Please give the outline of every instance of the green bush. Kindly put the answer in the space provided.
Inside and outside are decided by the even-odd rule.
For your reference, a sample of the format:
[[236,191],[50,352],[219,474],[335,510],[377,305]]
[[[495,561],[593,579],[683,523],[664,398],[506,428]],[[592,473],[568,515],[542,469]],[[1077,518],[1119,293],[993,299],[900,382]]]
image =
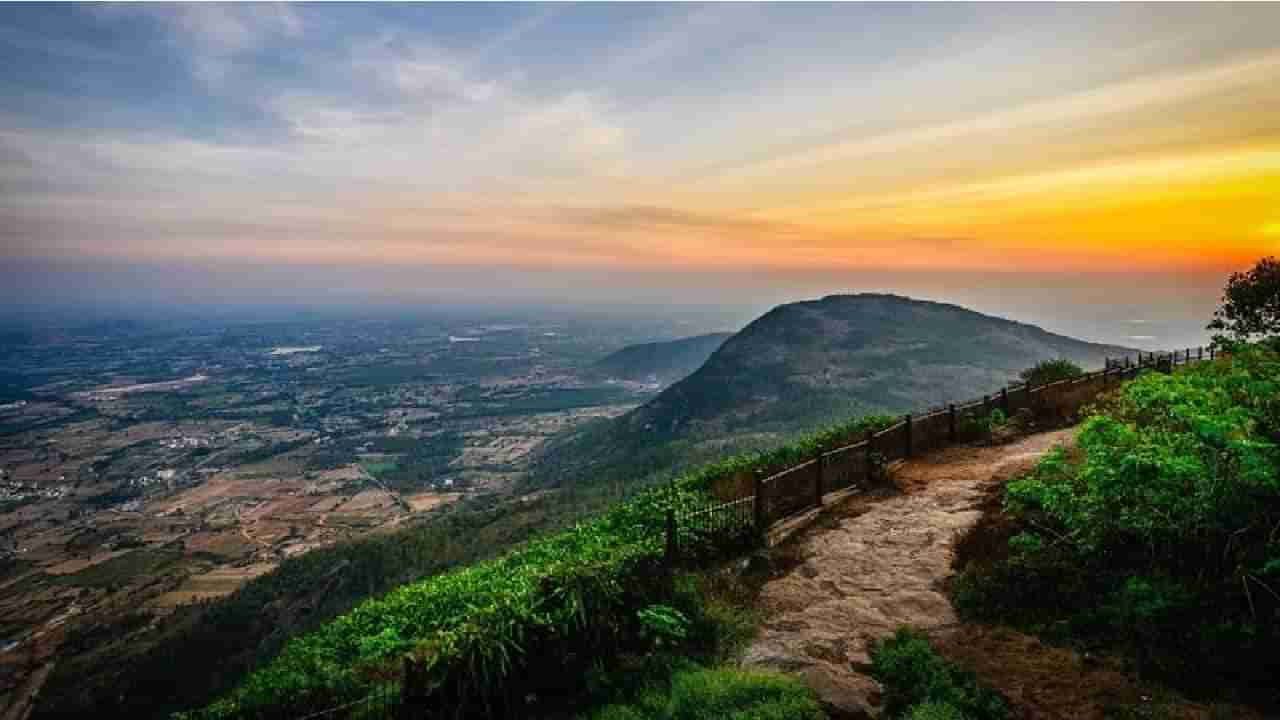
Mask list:
[[1271,650],[1280,638],[1280,531],[1280,356],[1265,347],[1238,345],[1219,362],[1192,365],[1172,374],[1148,372],[1126,385],[1082,424],[1075,453],[1057,451],[1046,456],[1031,475],[1008,484],[1004,508],[1022,527],[1009,541],[1009,557],[990,566],[968,568],[955,585],[955,600],[961,611],[1047,630],[1061,638],[1123,644],[1143,666],[1192,684],[1211,684],[1225,678],[1255,686],[1280,672],[1280,661]]
[[1044,361],[1022,371],[1019,376],[1021,380],[1031,386],[1040,386],[1063,380],[1071,379],[1083,375],[1085,371],[1073,362],[1064,358]]
[[940,718],[959,717],[971,720],[1003,720],[1009,716],[1008,706],[999,694],[978,684],[975,676],[937,654],[923,634],[906,627],[899,629],[891,636],[875,644],[872,649],[872,675],[884,686],[884,711],[887,718]]
[[962,712],[953,705],[947,703],[931,702],[927,702],[914,706],[910,713],[909,720],[967,720]]
[[667,690],[655,689],[644,693],[632,703],[608,705],[591,715],[592,720],[821,720],[824,716],[812,694],[798,679],[780,674],[728,668],[706,669],[694,668],[676,672]]
[[961,436],[968,437],[977,437],[988,439],[999,429],[1009,424],[1009,417],[999,408],[994,408],[985,416],[965,416],[961,421],[958,429]]

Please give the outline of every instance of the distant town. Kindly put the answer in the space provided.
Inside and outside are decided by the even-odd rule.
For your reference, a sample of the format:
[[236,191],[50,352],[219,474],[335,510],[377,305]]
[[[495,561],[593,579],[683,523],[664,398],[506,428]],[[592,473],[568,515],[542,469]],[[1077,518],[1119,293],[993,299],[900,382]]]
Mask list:
[[544,439],[581,423],[622,414],[659,390],[657,379],[619,379],[590,370],[591,363],[630,342],[675,336],[676,324],[601,321],[417,316],[411,318],[163,325],[122,322],[90,327],[22,331],[0,349],[5,369],[0,402],[0,684],[11,689],[53,653],[92,652],[93,642],[65,642],[127,617],[149,624],[186,605],[225,595],[289,557],[340,540],[423,520],[463,497],[505,492],[522,474],[530,454]]

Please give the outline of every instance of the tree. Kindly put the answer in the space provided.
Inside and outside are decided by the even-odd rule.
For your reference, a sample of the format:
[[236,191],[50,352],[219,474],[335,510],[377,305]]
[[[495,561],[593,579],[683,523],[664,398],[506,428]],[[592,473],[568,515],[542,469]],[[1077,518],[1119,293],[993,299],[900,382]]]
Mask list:
[[1070,360],[1063,358],[1043,361],[1021,372],[1019,377],[1030,386],[1039,386],[1079,376],[1084,373],[1083,369]]
[[1280,335],[1280,261],[1273,257],[1264,257],[1249,271],[1233,273],[1228,280],[1224,290],[1221,307],[1214,313],[1214,318],[1207,327],[1211,330],[1220,331],[1215,337],[1215,342],[1229,338],[1239,341],[1247,341],[1254,335]]

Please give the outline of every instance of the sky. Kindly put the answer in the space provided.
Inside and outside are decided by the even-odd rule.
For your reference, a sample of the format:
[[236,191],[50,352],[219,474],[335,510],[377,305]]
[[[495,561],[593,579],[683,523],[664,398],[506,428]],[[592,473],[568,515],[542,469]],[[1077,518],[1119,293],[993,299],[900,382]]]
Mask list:
[[1153,307],[1176,306],[1201,327],[1225,275],[1280,247],[1280,5],[804,4],[0,5],[0,269],[6,302],[73,298],[139,301],[414,297],[614,303],[722,303],[751,308],[833,291],[900,290],[1067,327],[1084,312],[1143,324]]

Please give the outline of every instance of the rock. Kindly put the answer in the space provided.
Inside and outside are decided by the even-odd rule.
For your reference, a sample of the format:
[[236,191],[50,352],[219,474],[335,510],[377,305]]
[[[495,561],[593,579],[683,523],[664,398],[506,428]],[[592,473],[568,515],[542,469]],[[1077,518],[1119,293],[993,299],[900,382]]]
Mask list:
[[[778,568],[760,590],[760,604],[770,612],[743,658],[743,664],[796,673],[804,677],[832,718],[878,718],[879,686],[868,674],[873,642],[892,634],[898,626],[909,625],[929,632],[951,627],[958,621],[941,583],[950,575],[955,539],[977,523],[988,487],[1027,472],[1046,451],[1071,439],[1071,430],[1028,437],[1003,447],[956,447],[905,463],[896,479],[905,492],[877,501],[861,513],[840,517],[828,528],[803,536],[794,552],[803,562],[788,569]],[[767,567],[768,556],[753,556],[747,567],[759,561]]]
[[825,664],[811,666],[802,673],[807,685],[813,690],[824,710],[832,720],[871,720],[880,716],[879,708],[881,693],[879,684],[868,677],[851,672],[841,672]]
[[742,561],[741,570],[741,574],[748,577],[755,576],[757,577],[770,575],[773,571],[773,565],[772,560],[768,552],[763,550],[754,552]]

